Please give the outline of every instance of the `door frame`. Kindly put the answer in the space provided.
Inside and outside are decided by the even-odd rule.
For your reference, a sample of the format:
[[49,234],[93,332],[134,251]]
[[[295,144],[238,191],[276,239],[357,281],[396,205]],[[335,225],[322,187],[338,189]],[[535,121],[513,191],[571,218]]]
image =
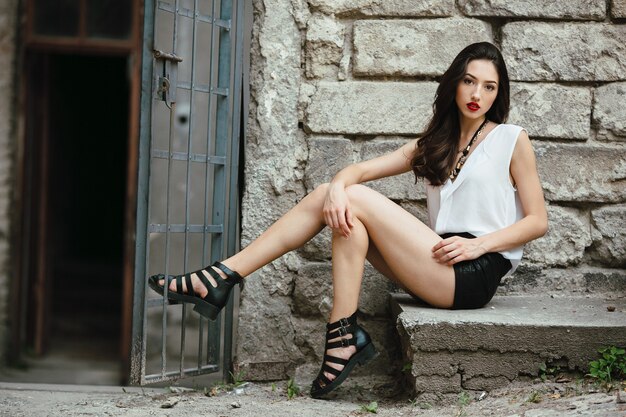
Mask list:
[[[64,53],[88,54],[102,56],[126,56],[129,63],[129,100],[125,207],[124,212],[123,259],[121,328],[119,352],[124,369],[128,369],[130,352],[132,304],[132,291],[134,275],[134,238],[137,189],[137,160],[139,137],[139,107],[141,63],[143,0],[132,0],[131,36],[126,40],[85,39],[84,34],[75,38],[58,38],[33,34],[32,21],[33,0],[26,0],[21,12],[22,24],[20,28],[22,42],[18,46],[18,66],[20,76],[16,94],[17,98],[17,127],[16,132],[17,142],[14,216],[12,221],[14,232],[10,243],[14,253],[11,270],[15,272],[9,288],[11,302],[9,312],[10,338],[7,356],[10,363],[19,363],[27,341],[27,327],[26,312],[29,305],[30,286],[34,285],[34,279],[41,279],[45,273],[42,267],[37,273],[37,278],[31,276],[31,265],[36,256],[38,264],[47,259],[45,231],[40,232],[35,242],[31,241],[31,227],[35,218],[44,223],[46,210],[41,204],[35,208],[31,197],[35,191],[31,187],[39,181],[35,177],[43,175],[44,169],[33,171],[33,164],[40,164],[48,158],[43,150],[40,156],[32,157],[33,140],[37,140],[37,134],[33,134],[32,126],[37,123],[37,115],[33,115],[32,91],[27,79],[33,54]],[[35,353],[41,354],[45,351],[46,315],[45,289],[42,285],[38,292],[43,305],[34,305],[39,310],[35,313],[36,339]],[[122,377],[127,380],[127,371]],[[45,204],[45,195],[41,199]],[[46,145],[45,138],[40,138]]]

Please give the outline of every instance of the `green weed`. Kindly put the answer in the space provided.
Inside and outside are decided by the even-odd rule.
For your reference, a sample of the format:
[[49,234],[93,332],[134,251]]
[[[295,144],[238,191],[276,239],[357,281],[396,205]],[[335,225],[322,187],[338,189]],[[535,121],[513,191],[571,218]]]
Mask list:
[[286,388],[287,394],[288,399],[290,400],[294,397],[299,395],[301,390],[300,388],[295,382],[293,378],[292,378],[288,380]]
[[372,401],[367,405],[362,405],[361,408],[362,411],[372,413],[377,413],[378,409],[378,404],[376,401]]
[[626,350],[623,348],[618,348],[614,346],[610,346],[598,350],[602,358],[589,363],[590,370],[588,375],[600,382],[603,385],[610,391],[614,380],[620,380],[626,377]]

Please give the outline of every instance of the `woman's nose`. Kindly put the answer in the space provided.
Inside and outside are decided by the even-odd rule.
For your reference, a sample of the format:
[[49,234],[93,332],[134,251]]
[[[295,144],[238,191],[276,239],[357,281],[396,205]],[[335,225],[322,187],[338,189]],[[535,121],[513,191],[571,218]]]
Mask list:
[[471,96],[472,100],[477,101],[481,98],[480,97],[479,90],[478,89],[474,89],[471,94]]

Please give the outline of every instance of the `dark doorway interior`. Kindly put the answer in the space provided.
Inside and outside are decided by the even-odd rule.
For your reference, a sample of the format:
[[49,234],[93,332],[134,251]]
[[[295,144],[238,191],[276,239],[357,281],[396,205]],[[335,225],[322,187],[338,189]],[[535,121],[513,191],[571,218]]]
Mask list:
[[[42,91],[29,91],[29,96],[41,103],[44,116],[41,120],[29,119],[29,123],[43,123],[34,129],[33,156],[41,152],[33,162],[43,174],[35,175],[32,200],[38,207],[30,207],[34,217],[31,240],[43,242],[30,247],[38,247],[30,257],[30,265],[42,259],[46,262],[31,267],[38,285],[31,285],[28,304],[35,307],[26,311],[28,333],[27,341],[38,346],[33,349],[40,356],[27,359],[31,374],[27,379],[39,382],[104,384],[119,384],[122,380],[122,372],[120,347],[122,307],[124,217],[129,123],[129,89],[127,57],[78,55],[72,54],[49,54],[32,59],[42,65],[32,69],[30,77],[42,77],[32,81],[31,86],[43,85]],[[36,372],[43,367],[47,372]]]

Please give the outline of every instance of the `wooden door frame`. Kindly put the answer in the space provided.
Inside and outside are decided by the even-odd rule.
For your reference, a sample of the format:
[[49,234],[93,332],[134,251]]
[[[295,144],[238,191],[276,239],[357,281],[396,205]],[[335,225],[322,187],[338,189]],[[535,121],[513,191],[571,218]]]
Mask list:
[[[12,250],[14,254],[11,269],[14,273],[10,286],[10,304],[9,317],[11,338],[7,357],[10,363],[18,363],[26,341],[25,314],[28,304],[29,285],[35,284],[29,276],[27,263],[32,261],[32,255],[37,255],[37,262],[45,262],[47,252],[45,231],[40,231],[34,244],[30,240],[29,226],[34,217],[23,210],[37,211],[37,219],[45,224],[46,207],[32,207],[32,201],[27,200],[32,192],[27,185],[32,176],[31,164],[44,163],[41,167],[40,176],[45,173],[46,152],[41,151],[41,158],[32,158],[29,137],[33,123],[37,123],[28,110],[33,108],[29,95],[31,86],[28,85],[29,53],[62,52],[100,55],[125,56],[129,59],[128,136],[127,150],[125,207],[124,211],[122,301],[120,344],[119,350],[124,372],[130,369],[130,355],[133,297],[137,187],[142,44],[143,0],[132,0],[132,33],[128,41],[85,40],[81,39],[33,37],[28,13],[31,12],[32,0],[27,0],[21,16],[24,23],[21,28],[23,43],[18,46],[18,66],[20,77],[16,94],[17,130],[16,174],[13,223]],[[45,309],[41,308],[36,321],[40,325],[39,334],[44,334]],[[35,352],[42,353],[45,349],[45,338],[40,337]],[[41,281],[46,268],[39,268],[36,280]],[[42,286],[39,290],[40,297],[46,293]],[[129,371],[124,373],[123,380],[128,380]]]

